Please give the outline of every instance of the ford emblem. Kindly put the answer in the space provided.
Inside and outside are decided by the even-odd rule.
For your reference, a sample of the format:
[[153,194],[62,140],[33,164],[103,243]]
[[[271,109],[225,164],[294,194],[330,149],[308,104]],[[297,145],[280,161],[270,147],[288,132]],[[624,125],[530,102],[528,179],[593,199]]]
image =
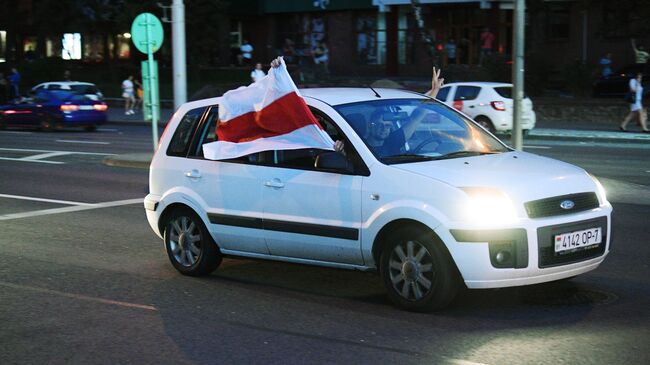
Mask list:
[[565,200],[561,202],[560,205],[561,208],[567,210],[572,209],[575,205],[575,203],[573,201],[569,200]]

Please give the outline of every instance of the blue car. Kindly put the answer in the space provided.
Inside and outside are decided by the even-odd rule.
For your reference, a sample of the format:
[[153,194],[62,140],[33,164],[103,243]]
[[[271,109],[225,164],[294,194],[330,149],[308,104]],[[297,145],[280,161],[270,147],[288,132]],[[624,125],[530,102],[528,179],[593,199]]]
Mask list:
[[107,119],[107,111],[108,107],[105,102],[92,99],[84,95],[64,90],[41,90],[29,97],[23,97],[15,99],[9,104],[0,106],[0,128],[10,126],[36,128],[43,130],[62,129],[66,127],[82,127],[89,131],[94,131],[98,125],[105,123]]

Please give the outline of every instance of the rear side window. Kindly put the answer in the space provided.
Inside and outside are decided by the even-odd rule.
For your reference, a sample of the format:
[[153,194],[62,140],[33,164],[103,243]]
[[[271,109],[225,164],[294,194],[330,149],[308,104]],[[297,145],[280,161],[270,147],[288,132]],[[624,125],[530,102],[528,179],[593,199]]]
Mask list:
[[456,90],[456,92],[454,98],[455,101],[462,100],[475,100],[480,92],[481,88],[476,86],[458,86]]
[[179,123],[170,142],[169,146],[167,150],[167,155],[174,156],[185,157],[187,154],[192,136],[206,108],[199,108],[193,109],[187,112]]
[[[512,87],[508,86],[504,86],[506,87],[495,87],[494,90],[502,97],[508,99],[512,99]],[[524,98],[527,98],[528,96],[525,92],[524,94]]]
[[438,93],[435,97],[436,98],[441,101],[446,101],[447,98],[450,91],[451,87],[444,87],[440,89]]

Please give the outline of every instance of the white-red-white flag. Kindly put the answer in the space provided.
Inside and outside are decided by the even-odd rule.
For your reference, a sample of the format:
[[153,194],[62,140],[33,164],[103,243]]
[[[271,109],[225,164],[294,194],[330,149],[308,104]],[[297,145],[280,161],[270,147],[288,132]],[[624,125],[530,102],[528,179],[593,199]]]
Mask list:
[[226,92],[219,103],[219,123],[216,130],[219,140],[203,145],[204,158],[215,160],[228,159],[268,150],[287,150],[309,148],[332,150],[334,142],[318,123],[304,101],[289,74],[283,59],[279,67],[271,68],[267,76],[251,85]]

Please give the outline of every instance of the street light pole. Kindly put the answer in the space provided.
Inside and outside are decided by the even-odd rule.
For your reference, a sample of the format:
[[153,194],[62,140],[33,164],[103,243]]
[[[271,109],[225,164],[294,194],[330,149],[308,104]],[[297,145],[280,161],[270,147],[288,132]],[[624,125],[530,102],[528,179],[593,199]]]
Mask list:
[[178,109],[179,106],[187,101],[187,83],[186,60],[185,25],[185,17],[183,0],[173,0],[172,7],[172,41],[173,69],[174,77],[173,81],[174,95],[174,108]]
[[513,119],[512,142],[514,148],[518,150],[522,150],[523,144],[522,130],[521,126],[522,114],[522,104],[524,96],[524,47],[525,25],[525,0],[515,0],[514,17],[513,48],[513,55],[514,55],[512,72],[513,86]]

